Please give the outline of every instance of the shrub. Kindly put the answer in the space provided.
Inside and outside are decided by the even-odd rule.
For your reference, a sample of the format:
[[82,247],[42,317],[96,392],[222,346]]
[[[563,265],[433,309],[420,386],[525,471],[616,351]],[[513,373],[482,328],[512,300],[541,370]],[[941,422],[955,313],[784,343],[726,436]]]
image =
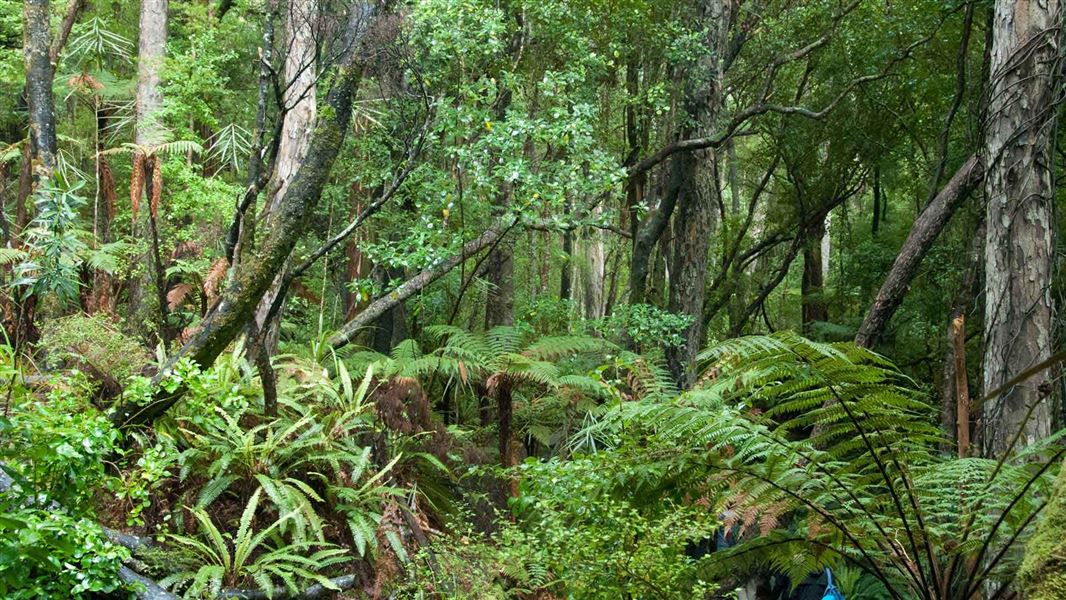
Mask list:
[[86,519],[74,517],[63,513],[29,507],[15,508],[0,506],[0,597],[10,600],[82,598],[97,593],[115,592],[124,586],[117,573],[129,555],[127,550],[110,542],[100,527]]
[[55,364],[68,361],[81,368],[86,368],[106,375],[120,383],[149,361],[149,357],[138,341],[124,334],[101,314],[91,315],[77,314],[48,321],[43,327],[39,347],[45,351],[48,363]]

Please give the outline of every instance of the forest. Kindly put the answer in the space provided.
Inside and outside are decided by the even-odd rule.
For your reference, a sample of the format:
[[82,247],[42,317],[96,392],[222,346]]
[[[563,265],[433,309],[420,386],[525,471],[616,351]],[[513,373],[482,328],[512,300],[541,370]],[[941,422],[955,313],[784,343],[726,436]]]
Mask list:
[[1058,311],[1066,302],[1064,148],[1057,125],[1066,85],[1062,0],[0,0],[0,599],[173,600],[347,599],[1066,600],[1066,326]]

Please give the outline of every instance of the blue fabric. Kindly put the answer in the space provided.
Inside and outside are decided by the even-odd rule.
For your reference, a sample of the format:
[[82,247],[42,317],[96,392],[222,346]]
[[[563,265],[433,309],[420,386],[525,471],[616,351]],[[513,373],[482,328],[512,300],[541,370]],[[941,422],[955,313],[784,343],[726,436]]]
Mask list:
[[843,595],[836,587],[833,582],[831,570],[826,567],[827,583],[822,599],[823,600],[845,600]]

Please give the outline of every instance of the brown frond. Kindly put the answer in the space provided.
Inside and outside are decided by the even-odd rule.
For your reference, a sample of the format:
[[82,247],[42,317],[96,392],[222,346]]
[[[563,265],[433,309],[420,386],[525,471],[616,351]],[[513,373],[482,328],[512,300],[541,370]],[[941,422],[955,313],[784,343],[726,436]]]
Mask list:
[[216,259],[203,280],[203,290],[210,303],[213,303],[219,295],[221,285],[224,280],[229,264],[225,257]]
[[135,222],[139,212],[141,199],[144,189],[145,156],[138,151],[134,156],[130,187],[130,194],[132,218]]
[[154,219],[158,218],[158,209],[161,196],[162,184],[162,179],[161,162],[157,156],[151,160],[152,170],[152,193],[150,203],[151,214]]
[[188,294],[194,290],[194,286],[187,283],[180,283],[167,292],[166,296],[168,309],[172,311],[182,305]]
[[390,429],[407,434],[420,433],[431,429],[430,408],[428,398],[419,381],[412,378],[393,378],[383,384],[375,396],[377,409],[382,422]]

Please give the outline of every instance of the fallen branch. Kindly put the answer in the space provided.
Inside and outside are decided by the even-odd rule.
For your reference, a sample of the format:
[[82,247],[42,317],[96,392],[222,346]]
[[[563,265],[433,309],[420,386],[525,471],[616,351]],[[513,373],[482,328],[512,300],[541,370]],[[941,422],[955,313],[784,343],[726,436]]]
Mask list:
[[217,597],[221,599],[238,600],[266,600],[270,598],[284,600],[312,600],[326,597],[336,592],[351,589],[360,581],[356,574],[348,574],[329,579],[330,584],[334,587],[327,587],[321,583],[317,583],[294,595],[290,595],[288,589],[283,586],[276,587],[270,593],[262,590],[230,589],[223,589]]

